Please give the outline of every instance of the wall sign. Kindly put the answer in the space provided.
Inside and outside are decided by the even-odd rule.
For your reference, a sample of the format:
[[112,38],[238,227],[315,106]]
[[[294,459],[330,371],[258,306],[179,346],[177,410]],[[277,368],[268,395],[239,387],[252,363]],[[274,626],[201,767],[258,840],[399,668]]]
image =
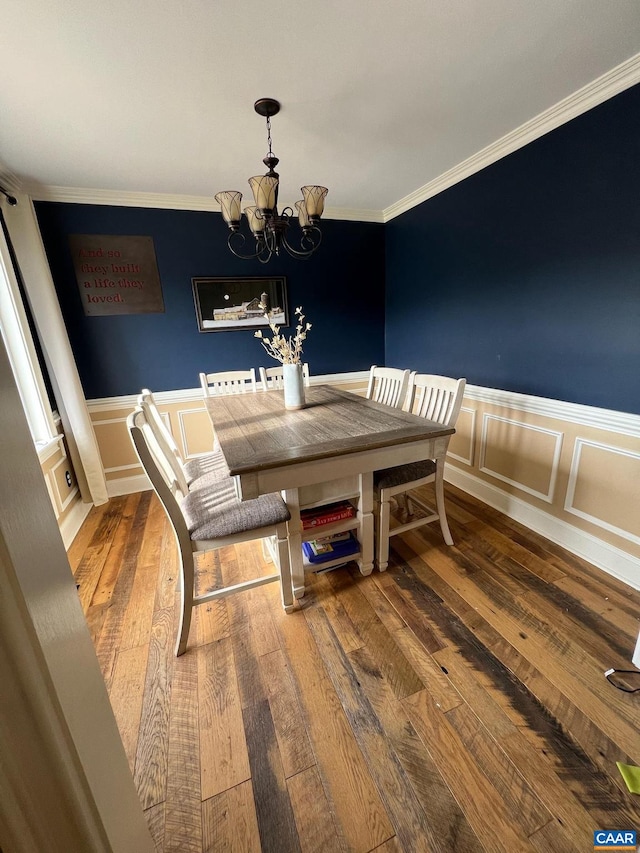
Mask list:
[[152,236],[83,235],[68,235],[77,282],[85,315],[96,316],[142,313],[158,313],[165,312],[161,286]]

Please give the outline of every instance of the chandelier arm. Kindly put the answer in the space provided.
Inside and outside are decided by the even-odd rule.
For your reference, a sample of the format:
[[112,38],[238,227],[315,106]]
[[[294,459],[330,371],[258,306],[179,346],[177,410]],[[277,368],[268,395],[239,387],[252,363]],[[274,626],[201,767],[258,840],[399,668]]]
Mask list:
[[[256,252],[251,254],[243,254],[240,250],[246,242],[246,236],[239,231],[233,231],[229,233],[227,243],[230,250],[235,256],[241,259],[246,260],[258,258],[264,253],[266,246],[265,241],[260,238],[256,240]],[[234,248],[234,242],[238,245],[238,249]]]
[[[295,248],[290,244],[285,235],[282,238],[282,244],[287,252],[293,257],[300,259],[308,259],[317,250],[321,243],[322,233],[318,227],[313,226],[312,228],[306,229],[306,233],[303,233],[300,239],[301,250]],[[312,231],[314,239],[310,239]],[[309,248],[305,248],[305,244],[308,244]]]

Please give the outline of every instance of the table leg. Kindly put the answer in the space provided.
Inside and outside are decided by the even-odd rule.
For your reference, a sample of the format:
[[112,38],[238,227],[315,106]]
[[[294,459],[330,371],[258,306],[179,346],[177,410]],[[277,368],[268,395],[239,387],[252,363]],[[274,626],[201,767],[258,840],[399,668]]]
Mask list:
[[288,539],[291,573],[294,597],[298,599],[304,598],[305,590],[304,569],[302,557],[302,546],[299,492],[297,488],[283,490],[282,495],[288,507],[291,517],[287,523]]
[[373,495],[373,472],[366,472],[359,475],[359,491],[360,495],[358,511],[359,527],[358,534],[361,555],[358,563],[361,574],[366,576],[372,572],[374,563],[374,534]]

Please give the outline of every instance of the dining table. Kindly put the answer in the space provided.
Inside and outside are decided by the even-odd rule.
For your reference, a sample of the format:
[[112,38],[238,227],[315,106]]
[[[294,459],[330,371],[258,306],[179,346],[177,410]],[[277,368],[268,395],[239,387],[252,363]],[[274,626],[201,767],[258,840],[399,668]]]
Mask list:
[[330,568],[331,564],[306,566],[301,543],[317,534],[302,530],[301,511],[348,500],[356,509],[355,517],[330,526],[327,531],[332,533],[352,529],[358,541],[359,553],[347,559],[356,561],[362,575],[370,574],[374,566],[374,472],[426,459],[437,460],[437,477],[442,475],[447,446],[454,429],[334,386],[313,385],[305,389],[305,407],[297,410],[286,410],[282,390],[205,397],[205,403],[214,431],[241,500],[250,500],[267,493],[280,492],[289,509],[288,537],[293,587],[296,599],[304,596],[304,571]]

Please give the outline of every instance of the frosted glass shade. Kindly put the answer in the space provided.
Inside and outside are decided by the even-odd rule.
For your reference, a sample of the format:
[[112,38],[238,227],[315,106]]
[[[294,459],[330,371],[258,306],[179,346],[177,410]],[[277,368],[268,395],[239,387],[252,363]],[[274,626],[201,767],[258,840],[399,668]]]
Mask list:
[[262,176],[257,176],[250,178],[248,182],[253,192],[255,204],[258,209],[272,211],[276,206],[276,193],[278,185],[278,178],[266,175]]
[[238,226],[241,218],[241,205],[242,193],[238,191],[224,191],[215,195],[215,200],[220,204],[222,215],[226,223],[230,226]]
[[300,200],[295,203],[295,207],[298,213],[299,224],[301,228],[306,228],[310,227],[309,218],[304,200]]
[[249,227],[252,233],[257,236],[264,230],[265,220],[258,212],[256,206],[246,206],[244,212],[248,221]]
[[306,207],[306,210],[309,217],[315,217],[320,218],[324,210],[324,201],[328,192],[327,188],[319,186],[303,186],[301,189]]

